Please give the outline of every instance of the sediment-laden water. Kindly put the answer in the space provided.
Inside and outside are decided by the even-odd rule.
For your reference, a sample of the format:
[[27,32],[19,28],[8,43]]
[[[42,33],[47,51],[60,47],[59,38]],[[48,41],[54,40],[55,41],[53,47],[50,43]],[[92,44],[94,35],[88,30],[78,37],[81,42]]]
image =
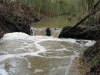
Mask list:
[[38,35],[34,36],[30,36],[24,33],[20,33],[16,32],[15,33],[11,33],[5,34],[3,38],[1,39],[0,44],[0,75],[77,75],[78,71],[76,66],[74,66],[78,64],[77,63],[76,61],[80,54],[83,53],[84,50],[95,43],[95,41],[85,40],[79,40],[73,39],[67,38],[69,39],[63,39],[55,38],[51,36],[50,37],[41,35],[39,37]]

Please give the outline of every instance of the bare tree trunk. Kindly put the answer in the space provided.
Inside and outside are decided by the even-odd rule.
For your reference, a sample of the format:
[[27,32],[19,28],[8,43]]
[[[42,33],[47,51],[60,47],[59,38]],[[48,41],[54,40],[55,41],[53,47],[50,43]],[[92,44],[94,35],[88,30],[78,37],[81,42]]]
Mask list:
[[93,12],[89,14],[77,23],[72,27],[67,30],[66,30],[61,34],[64,34],[69,31],[75,28],[83,22],[88,18],[95,14],[96,13],[100,10],[100,8],[98,9]]

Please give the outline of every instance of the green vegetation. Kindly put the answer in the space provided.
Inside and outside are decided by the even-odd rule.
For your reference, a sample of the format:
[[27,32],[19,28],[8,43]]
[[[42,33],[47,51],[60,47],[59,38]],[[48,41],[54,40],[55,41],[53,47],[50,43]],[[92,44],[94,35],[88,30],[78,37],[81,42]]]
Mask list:
[[93,60],[93,66],[97,66],[97,65],[99,61],[97,58]]
[[23,7],[22,8],[27,10],[27,11],[31,12],[31,14],[37,18],[39,18],[43,15],[52,16],[67,15],[70,15],[72,17],[77,17],[79,20],[89,13],[95,11],[93,10],[97,7],[95,6],[94,6],[97,2],[99,0],[0,0],[4,2],[1,2],[7,4],[5,5],[9,4],[14,6],[14,4],[16,4],[20,7],[17,8],[22,12],[24,11],[19,8]]
[[53,16],[64,15],[75,15],[77,13],[77,9],[78,9],[76,5],[78,4],[76,3],[80,1],[76,0],[70,0],[72,1],[68,0],[4,0],[3,3],[7,4],[5,5],[9,4],[14,6],[14,4],[16,4],[20,7],[18,7],[21,12],[23,12],[20,8],[22,7],[28,11],[31,11],[34,16],[37,17],[41,17],[41,13],[42,14],[49,16]]

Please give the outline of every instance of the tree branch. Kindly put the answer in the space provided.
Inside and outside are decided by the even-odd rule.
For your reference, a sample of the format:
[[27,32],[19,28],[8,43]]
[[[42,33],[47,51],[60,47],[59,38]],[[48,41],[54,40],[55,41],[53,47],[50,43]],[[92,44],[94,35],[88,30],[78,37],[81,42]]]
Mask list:
[[88,18],[99,11],[100,9],[100,8],[98,9],[93,12],[89,14],[80,21],[77,23],[72,27],[67,30],[66,30],[61,34],[64,34],[70,30],[74,29],[75,28],[83,22]]

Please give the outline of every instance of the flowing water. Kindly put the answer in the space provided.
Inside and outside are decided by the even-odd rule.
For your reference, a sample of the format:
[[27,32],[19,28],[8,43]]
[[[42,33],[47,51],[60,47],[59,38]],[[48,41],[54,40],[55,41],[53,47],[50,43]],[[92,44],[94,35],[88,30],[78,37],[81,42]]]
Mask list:
[[52,34],[52,36],[48,37],[49,36],[44,36],[45,32],[45,28],[33,28],[34,32],[33,31],[34,35],[32,36],[30,36],[24,33],[19,32],[5,34],[3,38],[1,39],[0,44],[0,75],[78,75],[77,65],[77,61],[76,61],[80,54],[82,54],[84,50],[95,43],[95,41],[86,40],[82,40],[70,39],[71,38],[65,39],[61,39],[54,37],[56,33],[60,34],[58,33],[62,30],[58,28],[57,29],[53,28],[51,28]]

